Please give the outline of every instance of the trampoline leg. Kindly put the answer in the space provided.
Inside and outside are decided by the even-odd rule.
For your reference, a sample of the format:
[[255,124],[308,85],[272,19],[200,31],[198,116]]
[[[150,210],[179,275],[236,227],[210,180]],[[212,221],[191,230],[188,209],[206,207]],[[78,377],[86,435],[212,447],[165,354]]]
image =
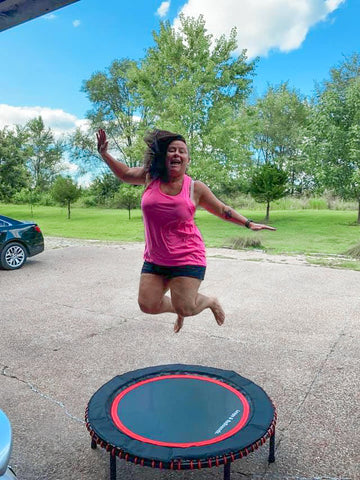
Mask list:
[[274,428],[273,434],[270,438],[269,455],[268,462],[271,463],[275,462],[275,430]]
[[116,480],[116,457],[111,452],[110,455],[110,480]]
[[97,444],[95,440],[93,438],[91,441],[91,449],[95,449],[97,448]]
[[231,463],[229,462],[225,464],[224,465],[224,480],[230,480],[230,473]]

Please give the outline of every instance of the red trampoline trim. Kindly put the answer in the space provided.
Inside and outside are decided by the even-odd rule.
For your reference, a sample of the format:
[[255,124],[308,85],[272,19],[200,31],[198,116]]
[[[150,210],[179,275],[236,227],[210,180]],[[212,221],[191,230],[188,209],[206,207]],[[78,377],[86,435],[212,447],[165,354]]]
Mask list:
[[[128,387],[115,397],[111,406],[111,418],[118,429],[130,437],[142,442],[160,446],[171,447],[182,447],[203,446],[213,444],[223,440],[233,435],[243,428],[249,418],[250,408],[246,397],[240,392],[226,383],[219,380],[204,376],[187,374],[172,374],[168,375],[164,375],[140,381]],[[194,379],[202,381],[206,381],[217,384],[227,389],[236,395],[239,399],[243,407],[243,411],[242,415],[235,426],[227,432],[212,439],[196,442],[192,442],[182,443],[157,441],[137,434],[128,429],[121,421],[118,416],[118,406],[122,398],[131,391],[142,385],[153,382],[172,378],[179,378]]]

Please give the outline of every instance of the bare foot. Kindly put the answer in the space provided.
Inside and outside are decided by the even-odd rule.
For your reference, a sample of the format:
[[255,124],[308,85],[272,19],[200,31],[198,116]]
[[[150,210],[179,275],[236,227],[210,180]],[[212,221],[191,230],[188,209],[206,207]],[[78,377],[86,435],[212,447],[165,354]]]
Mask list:
[[174,333],[178,333],[181,329],[183,325],[184,319],[184,317],[178,316],[176,322],[175,320],[174,329]]
[[212,305],[211,309],[214,315],[216,321],[219,326],[220,326],[224,323],[225,319],[225,313],[222,308],[219,302],[215,297],[213,301],[213,307]]

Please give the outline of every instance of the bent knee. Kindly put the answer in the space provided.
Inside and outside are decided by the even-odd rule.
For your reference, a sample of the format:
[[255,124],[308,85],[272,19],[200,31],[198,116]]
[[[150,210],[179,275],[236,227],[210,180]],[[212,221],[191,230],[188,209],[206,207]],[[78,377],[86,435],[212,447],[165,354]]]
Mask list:
[[157,303],[150,301],[143,300],[139,299],[138,302],[140,310],[144,313],[151,314],[155,314],[159,313],[160,309],[160,303]]

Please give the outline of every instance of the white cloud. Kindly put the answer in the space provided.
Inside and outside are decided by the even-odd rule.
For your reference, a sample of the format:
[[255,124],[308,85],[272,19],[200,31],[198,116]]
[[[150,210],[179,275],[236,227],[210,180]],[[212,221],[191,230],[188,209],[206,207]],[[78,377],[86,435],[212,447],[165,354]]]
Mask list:
[[[201,14],[205,17],[208,32],[213,34],[216,38],[223,34],[228,35],[233,27],[237,27],[238,52],[246,47],[248,57],[265,56],[273,49],[277,49],[283,52],[287,52],[299,48],[305,39],[311,27],[322,21],[326,20],[329,14],[337,9],[345,0],[222,0],[220,5],[219,0],[188,0],[181,10],[184,15],[197,18]],[[175,28],[179,26],[178,17],[174,23]]]
[[162,18],[166,16],[169,10],[170,6],[170,1],[163,1],[157,11],[157,15],[161,17]]
[[80,26],[81,22],[81,21],[77,19],[72,22],[72,23],[75,28]]
[[338,8],[340,4],[345,2],[347,0],[326,0],[326,2],[325,2],[329,11],[330,12],[331,12]]
[[43,18],[46,20],[53,20],[57,18],[57,14],[56,16],[54,13],[50,13],[46,15]]
[[78,166],[68,161],[64,161],[66,162],[63,162],[64,169],[65,169],[70,172],[70,173],[75,174],[78,172],[79,168]]
[[87,130],[88,122],[84,119],[80,119],[75,116],[60,109],[53,109],[46,107],[35,106],[31,107],[26,106],[18,107],[4,104],[0,104],[0,130],[6,126],[11,127],[15,125],[25,125],[29,120],[39,116],[41,116],[46,127],[50,127],[54,133],[55,137],[58,138],[63,135],[73,132],[78,127],[83,130]]

